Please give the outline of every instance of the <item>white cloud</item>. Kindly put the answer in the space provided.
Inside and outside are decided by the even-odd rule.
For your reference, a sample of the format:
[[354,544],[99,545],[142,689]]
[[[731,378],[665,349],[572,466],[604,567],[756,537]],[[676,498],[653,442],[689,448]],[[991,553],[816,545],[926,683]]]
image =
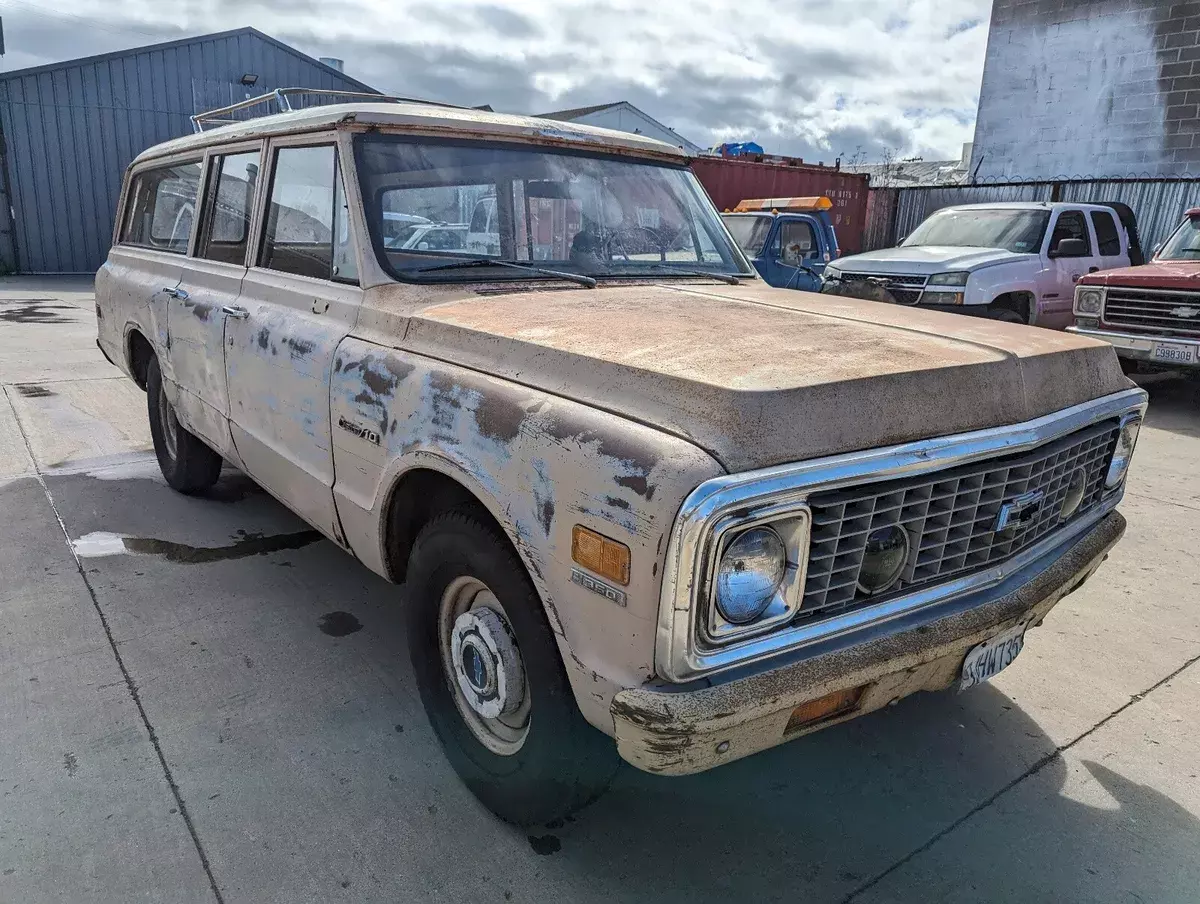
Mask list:
[[362,0],[187,0],[180,2],[75,2],[67,19],[41,4],[12,0],[6,13],[7,69],[193,34],[252,25],[312,54],[344,57],[348,73],[385,91],[472,104],[489,103],[503,111],[537,112],[627,99],[702,146],[725,140],[756,140],[770,151],[829,161],[841,154],[877,160],[886,148],[901,156],[957,158],[962,142],[971,140],[987,33],[989,0],[769,0],[661,0],[648,4],[640,0],[418,0],[402,3]]

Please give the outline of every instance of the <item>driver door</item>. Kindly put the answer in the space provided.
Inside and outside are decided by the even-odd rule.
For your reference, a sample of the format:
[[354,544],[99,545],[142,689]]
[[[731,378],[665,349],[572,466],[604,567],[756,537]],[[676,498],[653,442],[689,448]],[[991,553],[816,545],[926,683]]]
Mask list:
[[769,245],[769,255],[766,265],[774,272],[766,279],[772,285],[806,291],[820,291],[820,272],[824,269],[825,263],[819,244],[816,224],[811,218],[802,216],[790,216],[780,219],[775,238]]
[[[1050,229],[1050,238],[1047,250],[1049,279],[1040,286],[1036,325],[1058,329],[1068,326],[1074,321],[1072,312],[1075,283],[1085,274],[1099,266],[1096,256],[1096,244],[1087,219],[1081,210],[1061,210]],[[1086,246],[1086,252],[1078,255],[1064,256],[1057,253],[1059,242],[1069,238],[1082,239]]]

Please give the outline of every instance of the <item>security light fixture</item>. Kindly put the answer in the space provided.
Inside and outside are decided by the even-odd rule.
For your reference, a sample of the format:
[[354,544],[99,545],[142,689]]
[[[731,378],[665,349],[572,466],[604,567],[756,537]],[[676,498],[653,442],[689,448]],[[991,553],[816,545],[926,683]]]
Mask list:
[[258,74],[246,73],[241,76],[240,83],[246,86],[252,86],[256,84],[258,80]]

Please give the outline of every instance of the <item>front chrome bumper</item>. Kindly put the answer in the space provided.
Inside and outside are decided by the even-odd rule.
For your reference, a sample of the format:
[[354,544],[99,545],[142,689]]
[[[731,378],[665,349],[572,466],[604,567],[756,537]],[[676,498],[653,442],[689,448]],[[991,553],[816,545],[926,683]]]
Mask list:
[[[1060,600],[1081,585],[1098,568],[1125,531],[1125,519],[1113,510],[1080,535],[1064,538],[997,584],[848,633],[833,636],[773,660],[768,669],[743,669],[677,689],[634,688],[617,693],[611,706],[618,749],[623,758],[644,771],[663,774],[688,774],[703,771],[877,709],[916,691],[945,689],[956,680],[966,653],[979,642],[1023,621],[1035,627]],[[795,707],[830,694],[867,685],[853,710],[790,732],[786,729]]]
[[1200,364],[1193,365],[1162,361],[1158,361],[1153,358],[1153,350],[1156,343],[1163,342],[1173,345],[1190,346],[1197,350],[1196,360],[1200,362],[1200,340],[1164,336],[1160,337],[1126,333],[1104,328],[1085,328],[1077,326],[1070,326],[1066,330],[1075,334],[1105,341],[1112,345],[1118,357],[1155,363],[1167,368],[1199,368]]

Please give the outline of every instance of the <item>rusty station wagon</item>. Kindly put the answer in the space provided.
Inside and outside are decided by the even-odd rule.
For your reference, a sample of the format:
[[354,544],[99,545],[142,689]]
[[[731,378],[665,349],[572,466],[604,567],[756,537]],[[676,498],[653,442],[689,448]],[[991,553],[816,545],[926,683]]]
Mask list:
[[[655,774],[695,773],[877,709],[916,691],[970,686],[990,678],[1020,651],[1024,633],[1093,573],[1125,530],[1117,511],[1147,396],[1124,378],[1110,346],[1082,336],[765,287],[737,248],[680,150],[639,136],[524,117],[380,99],[315,106],[207,128],[143,152],[128,169],[110,255],[97,276],[100,347],[146,393],[154,445],[166,482],[183,493],[204,493],[229,461],[370,569],[406,587],[407,643],[430,722],[462,780],[501,818],[525,824],[556,819],[603,791],[620,758]],[[440,224],[448,246],[412,240]]]

